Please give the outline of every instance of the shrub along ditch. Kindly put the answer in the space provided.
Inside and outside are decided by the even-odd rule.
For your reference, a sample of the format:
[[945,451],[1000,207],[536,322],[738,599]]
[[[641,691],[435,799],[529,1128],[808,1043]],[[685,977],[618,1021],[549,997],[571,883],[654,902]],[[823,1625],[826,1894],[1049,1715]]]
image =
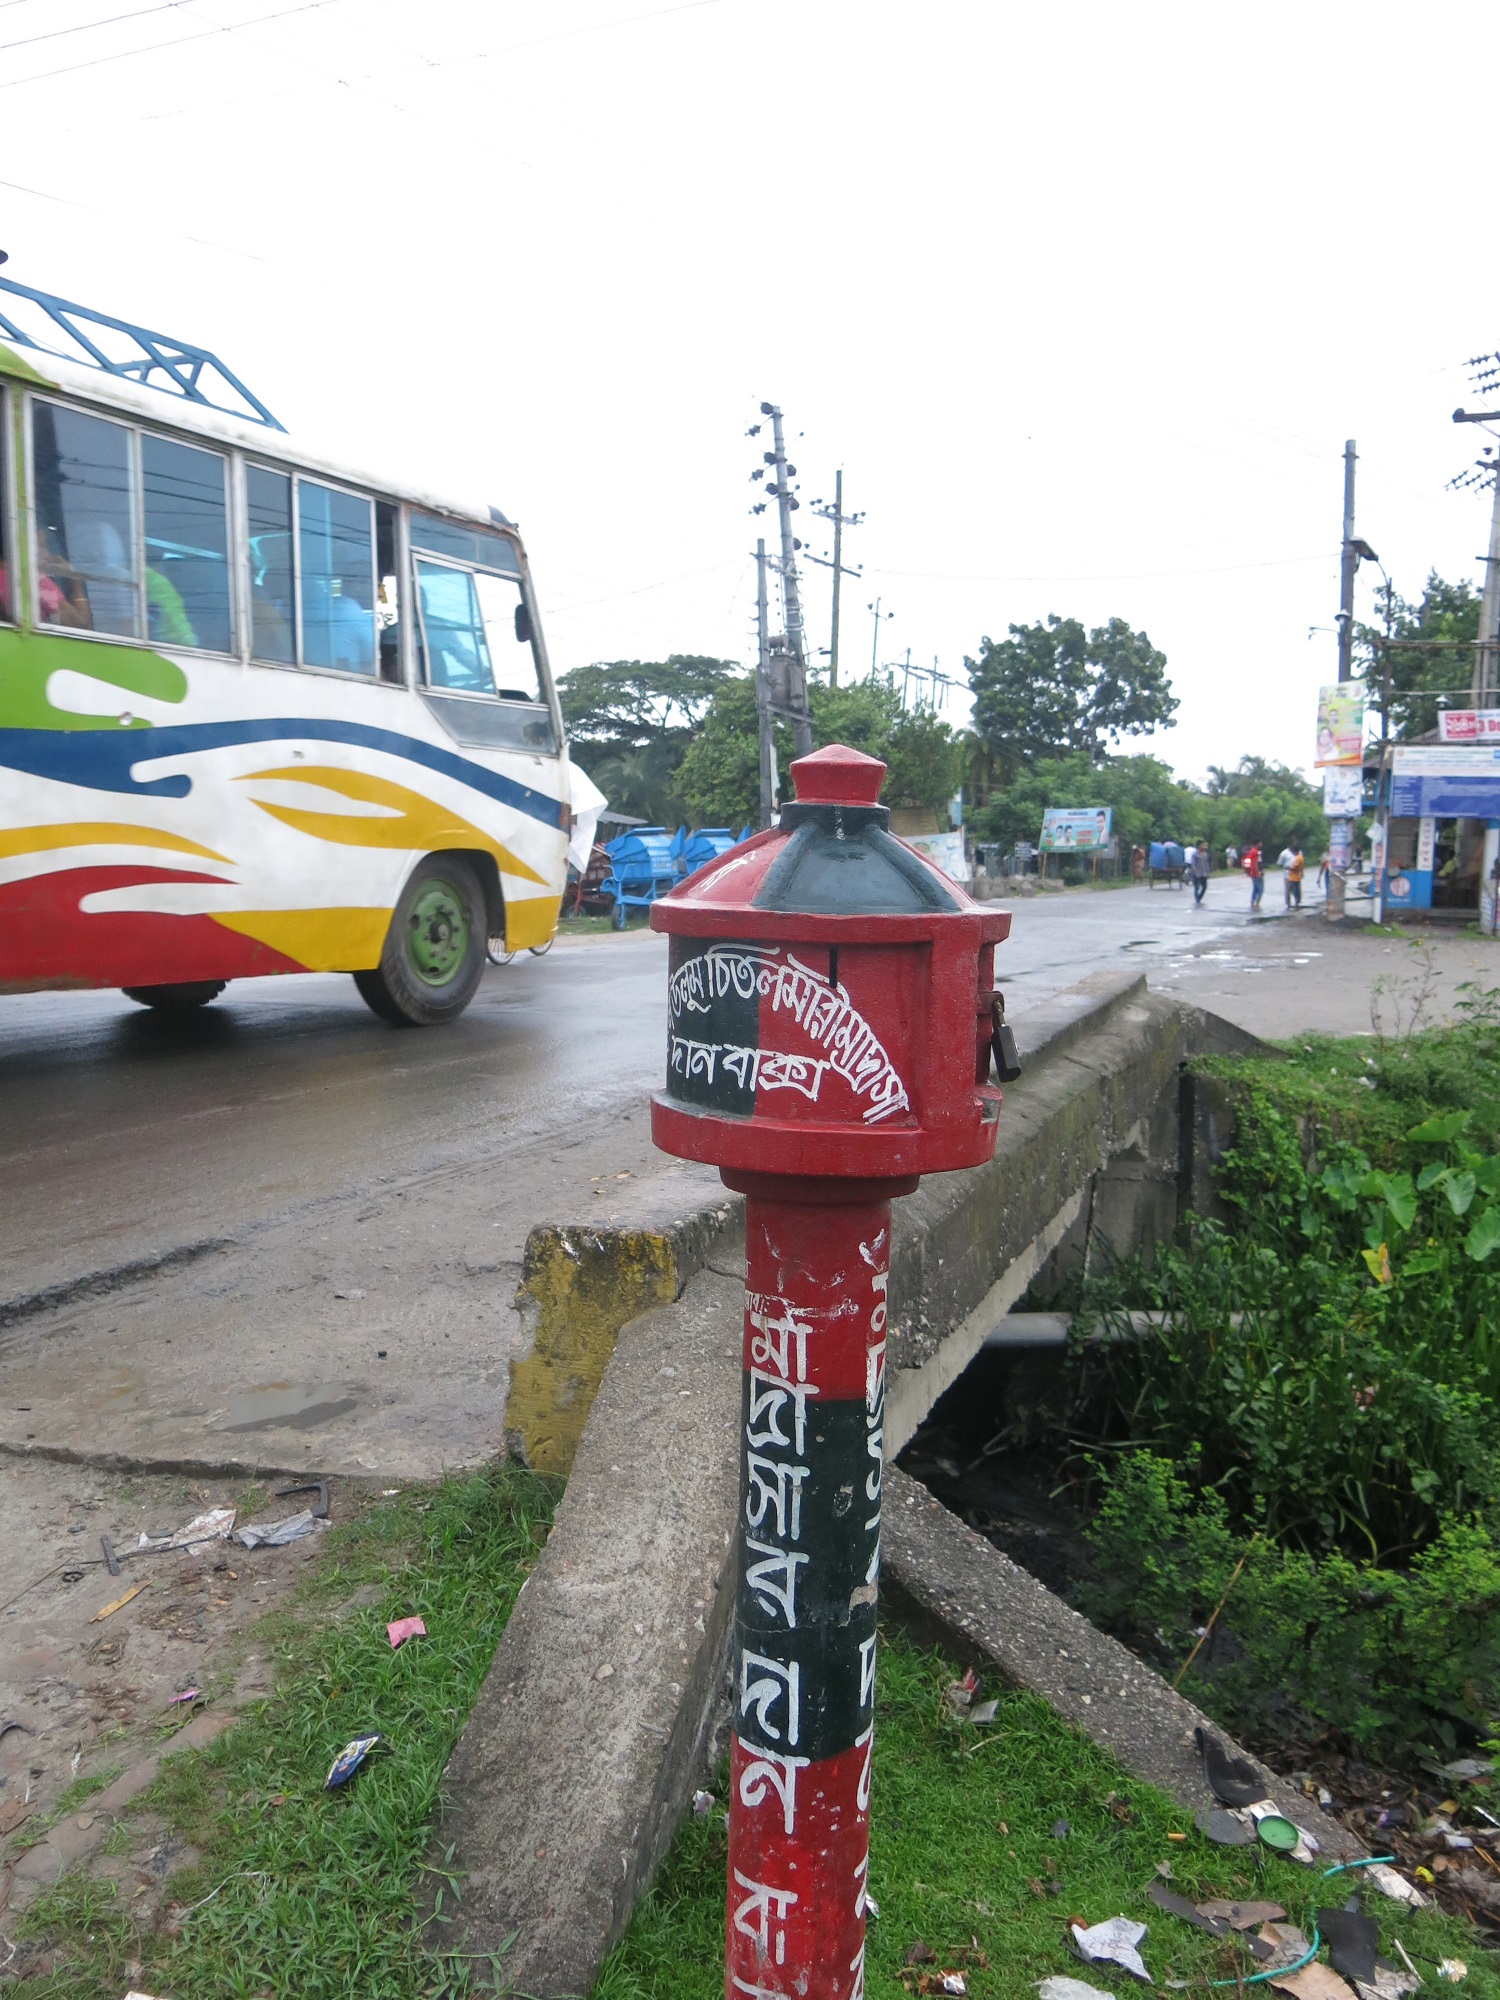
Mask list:
[[[1231,1726],[1256,1733],[1291,1722],[1336,1731],[1368,1755],[1449,1754],[1500,1737],[1500,993],[1470,993],[1457,1026],[1393,1042],[1302,1040],[1281,1059],[1216,1059],[1201,1066],[1232,1090],[1237,1131],[1216,1180],[1230,1223],[1194,1218],[1181,1240],[1085,1286],[1079,1326],[1112,1321],[1120,1339],[1070,1346],[1063,1410],[1069,1449],[1086,1468],[1097,1510],[1089,1535],[1100,1561],[1088,1608],[1175,1668],[1228,1590],[1222,1635],[1199,1655],[1194,1696]],[[1159,1329],[1133,1339],[1123,1315],[1143,1307],[1166,1315]]]

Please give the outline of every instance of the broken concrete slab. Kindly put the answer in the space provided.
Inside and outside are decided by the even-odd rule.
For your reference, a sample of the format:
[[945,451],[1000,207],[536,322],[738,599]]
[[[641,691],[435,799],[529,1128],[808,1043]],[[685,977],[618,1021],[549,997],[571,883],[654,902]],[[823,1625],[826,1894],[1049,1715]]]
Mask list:
[[[1194,1732],[1200,1726],[1224,1738],[1224,1732],[1164,1679],[1116,1640],[1103,1633],[938,1502],[924,1487],[893,1466],[886,1469],[882,1514],[882,1593],[886,1604],[934,1633],[943,1644],[992,1663],[1011,1684],[1033,1692],[1131,1771],[1190,1810],[1214,1804],[1195,1745]],[[1280,1811],[1316,1837],[1331,1859],[1349,1859],[1360,1851],[1349,1833],[1297,1790],[1250,1757]],[[1228,1742],[1230,1756],[1249,1755]]]

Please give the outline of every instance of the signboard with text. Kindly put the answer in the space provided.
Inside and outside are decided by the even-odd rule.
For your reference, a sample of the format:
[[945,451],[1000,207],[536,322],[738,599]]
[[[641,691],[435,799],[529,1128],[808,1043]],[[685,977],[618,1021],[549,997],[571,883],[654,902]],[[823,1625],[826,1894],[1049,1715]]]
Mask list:
[[1323,773],[1323,813],[1328,818],[1358,818],[1363,807],[1363,774],[1360,767],[1342,766],[1327,767]]
[[1500,709],[1479,710],[1440,710],[1438,716],[1439,742],[1461,744],[1500,744]]
[[1364,725],[1364,688],[1356,682],[1343,682],[1323,686],[1319,693],[1315,763],[1317,767],[1352,765],[1358,767],[1362,760]]
[[1500,819],[1500,741],[1492,745],[1397,745],[1393,752],[1390,810],[1394,817]]
[[1063,809],[1049,807],[1045,812],[1039,847],[1045,852],[1087,852],[1107,849],[1112,834],[1112,808]]

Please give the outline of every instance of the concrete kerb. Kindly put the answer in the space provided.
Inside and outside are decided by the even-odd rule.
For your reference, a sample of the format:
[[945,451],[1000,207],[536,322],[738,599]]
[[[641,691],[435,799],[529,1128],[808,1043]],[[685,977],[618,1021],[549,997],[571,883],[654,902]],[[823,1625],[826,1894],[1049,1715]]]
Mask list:
[[[738,1205],[724,1201],[671,1246],[673,1298],[609,1331],[604,1310],[594,1326],[595,1355],[614,1340],[590,1410],[577,1410],[587,1385],[580,1370],[572,1475],[548,1544],[525,1586],[448,1768],[433,1866],[459,1886],[460,1901],[442,1907],[443,1948],[498,1954],[514,1988],[543,1998],[585,1992],[662,1857],[723,1708],[732,1592],[741,1262]],[[1143,979],[1097,979],[1015,1021],[1028,1070],[1008,1091],[995,1163],[969,1173],[937,1177],[897,1206],[892,1259],[888,1456],[895,1451],[1049,1256],[1071,1245],[1085,1257],[1095,1230],[1119,1231],[1130,1215],[1175,1220],[1180,1063],[1196,1050],[1258,1046],[1228,1025],[1147,992]],[[1101,1203],[1100,1190],[1118,1157],[1129,1169],[1119,1201]],[[567,1291],[550,1302],[560,1340],[567,1337]],[[648,1282],[668,1286],[668,1264],[647,1259]]]
[[[895,1467],[888,1467],[884,1485],[882,1517],[882,1593],[892,1610],[962,1659],[990,1664],[1009,1684],[1035,1692],[1083,1734],[1113,1753],[1126,1768],[1190,1810],[1215,1803],[1203,1776],[1193,1734],[1200,1725],[1223,1737],[1217,1725],[1117,1641],[1102,1633],[938,1502],[926,1489]],[[1361,1851],[1351,1834],[1296,1789],[1251,1758],[1277,1808],[1315,1837],[1330,1860],[1349,1859]],[[1231,1741],[1231,1754],[1248,1755]]]

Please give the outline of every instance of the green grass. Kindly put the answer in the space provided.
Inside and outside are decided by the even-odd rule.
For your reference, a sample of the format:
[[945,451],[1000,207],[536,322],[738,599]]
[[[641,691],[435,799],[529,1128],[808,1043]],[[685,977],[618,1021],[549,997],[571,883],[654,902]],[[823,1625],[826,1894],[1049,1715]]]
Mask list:
[[[140,1961],[139,1988],[183,2000],[399,2000],[488,1989],[488,1973],[431,1951],[412,1916],[442,1770],[550,1520],[552,1496],[539,1480],[508,1466],[385,1501],[330,1535],[322,1558],[290,1611],[269,1615],[256,1632],[277,1663],[277,1691],[209,1747],[172,1756],[131,1810],[156,1815],[202,1859],[174,1881],[171,1928],[139,1935],[111,1884],[72,1874],[28,1909],[11,1934],[51,1948],[54,1968],[30,1984],[46,2000],[119,2000],[127,1962]],[[364,1768],[338,1793],[321,1789],[333,1758],[349,1738],[376,1732],[383,1738]],[[391,1652],[384,1629],[388,1618],[421,1614],[429,1634]],[[370,1584],[379,1588],[379,1601],[332,1617],[338,1607]]]
[[[1158,1862],[1171,1863],[1174,1890],[1197,1899],[1212,1895],[1279,1900],[1293,1921],[1307,1922],[1315,1905],[1344,1902],[1351,1880],[1343,1875],[1330,1882],[1260,1849],[1215,1849],[1192,1829],[1191,1817],[1150,1787],[1130,1779],[1106,1753],[1081,1738],[1033,1696],[1000,1692],[998,1720],[983,1731],[949,1718],[942,1694],[955,1669],[889,1629],[880,1648],[869,1886],[881,1912],[868,1931],[866,1992],[874,2000],[898,2000],[904,1954],[919,1939],[938,1954],[939,1966],[962,1966],[974,2000],[1034,2000],[1034,1983],[1052,1973],[1071,1974],[1122,1996],[1142,1990],[1127,1975],[1079,1962],[1066,1930],[1071,1916],[1096,1922],[1124,1912],[1149,1926],[1141,1953],[1158,1987],[1174,1979],[1207,1997],[1212,1978],[1231,1978],[1247,1956],[1157,1910],[1146,1897]],[[593,2000],[716,2000],[722,1991],[725,1853],[725,1779],[719,1773],[716,1808],[704,1821],[684,1820],[657,1883],[600,1975]],[[1500,1959],[1482,1952],[1466,1923],[1430,1910],[1412,1917],[1368,1888],[1361,1905],[1380,1921],[1382,1949],[1393,1956],[1395,1934],[1419,1961],[1457,1954],[1469,1963],[1466,2000],[1498,2000]],[[1060,1819],[1070,1822],[1065,1838],[1051,1831]]]

